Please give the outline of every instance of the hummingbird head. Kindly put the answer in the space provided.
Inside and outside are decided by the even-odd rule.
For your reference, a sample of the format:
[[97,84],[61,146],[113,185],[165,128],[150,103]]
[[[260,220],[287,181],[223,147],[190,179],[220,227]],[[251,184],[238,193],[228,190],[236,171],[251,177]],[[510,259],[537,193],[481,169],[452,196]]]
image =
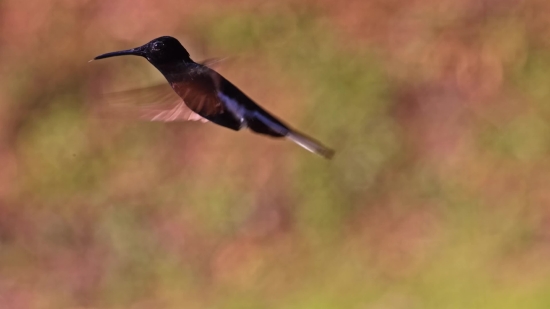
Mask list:
[[177,39],[169,36],[164,36],[155,39],[139,47],[131,49],[106,53],[98,56],[93,59],[96,60],[117,56],[130,55],[141,56],[147,59],[152,64],[156,66],[168,64],[173,64],[179,62],[186,62],[191,61],[190,56],[186,49],[181,44]]

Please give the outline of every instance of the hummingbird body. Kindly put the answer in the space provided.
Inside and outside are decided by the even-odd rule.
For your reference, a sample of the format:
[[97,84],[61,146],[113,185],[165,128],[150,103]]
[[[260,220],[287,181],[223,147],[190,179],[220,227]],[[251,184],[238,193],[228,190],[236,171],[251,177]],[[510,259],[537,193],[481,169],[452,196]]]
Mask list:
[[237,131],[244,128],[248,128],[254,132],[274,137],[286,137],[304,148],[327,158],[331,158],[334,152],[312,139],[292,129],[265,110],[257,104],[234,85],[214,70],[205,65],[194,62],[185,49],[174,37],[160,37],[138,48],[103,54],[93,60],[122,55],[135,55],[144,57],[162,73],[172,88],[192,112],[207,120],[224,127]]
[[186,62],[171,66],[158,66],[159,71],[163,74],[173,89],[193,112],[214,123],[237,131],[244,128],[249,128],[257,133],[265,134],[275,137],[282,137],[288,134],[289,130],[286,125],[264,110],[224,77],[208,67],[194,62]]

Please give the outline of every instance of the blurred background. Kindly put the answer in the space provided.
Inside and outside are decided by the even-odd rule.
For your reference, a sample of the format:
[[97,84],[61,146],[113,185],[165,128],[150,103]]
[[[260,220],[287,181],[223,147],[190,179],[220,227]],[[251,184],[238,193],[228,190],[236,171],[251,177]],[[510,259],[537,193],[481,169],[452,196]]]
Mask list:
[[[550,308],[550,104],[550,2],[546,0],[283,0],[279,1],[225,0],[179,1],[0,0],[0,308],[385,308]],[[337,150],[335,158],[329,162],[287,142],[201,123],[149,123],[97,118],[92,112],[97,92],[142,87],[161,82],[163,77],[142,58],[122,57],[88,63],[89,59],[105,52],[135,47],[163,34],[177,37],[197,61],[213,57],[231,57],[215,68],[271,112]]]

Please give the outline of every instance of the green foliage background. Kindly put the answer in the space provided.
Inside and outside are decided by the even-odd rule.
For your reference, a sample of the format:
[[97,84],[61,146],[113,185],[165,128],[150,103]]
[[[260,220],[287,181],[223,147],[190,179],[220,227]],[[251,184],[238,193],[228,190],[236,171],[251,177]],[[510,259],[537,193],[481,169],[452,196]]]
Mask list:
[[[95,2],[2,0],[0,4],[0,234],[0,302],[3,308],[529,308],[550,307],[550,183],[549,136],[550,62],[550,5],[543,1],[430,1],[286,1],[267,3],[260,1],[133,1]],[[86,63],[100,53],[138,46],[159,35],[177,36],[197,60],[213,57],[231,57],[215,68],[274,114],[338,150],[333,161],[326,161],[285,142],[199,123],[141,123],[100,118],[94,113],[98,92],[144,86],[163,79],[144,59],[125,57]]]

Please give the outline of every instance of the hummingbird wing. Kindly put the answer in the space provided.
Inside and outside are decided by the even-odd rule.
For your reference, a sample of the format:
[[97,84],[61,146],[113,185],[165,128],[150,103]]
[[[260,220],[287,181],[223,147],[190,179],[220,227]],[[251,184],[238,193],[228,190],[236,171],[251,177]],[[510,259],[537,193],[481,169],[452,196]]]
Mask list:
[[226,57],[222,58],[210,58],[203,60],[199,62],[198,63],[204,66],[210,67],[211,66],[217,65],[224,61],[228,59],[230,57]]
[[150,106],[139,107],[139,119],[143,120],[152,121],[166,122],[183,121],[195,121],[208,122],[208,120],[193,112],[187,107],[181,99],[174,105],[162,107],[158,105]]
[[180,97],[172,90],[168,84],[165,83],[148,87],[108,93],[102,96],[102,100],[103,104],[102,113],[118,117],[150,121],[168,122],[183,121],[196,121],[207,122],[208,120],[195,113],[188,107],[184,103]]
[[189,109],[197,114],[205,118],[216,117],[226,112],[223,103],[218,95],[219,84],[221,76],[205,66],[200,66],[190,73],[187,71],[181,74],[180,73],[172,74],[169,79],[172,88],[183,100]]

